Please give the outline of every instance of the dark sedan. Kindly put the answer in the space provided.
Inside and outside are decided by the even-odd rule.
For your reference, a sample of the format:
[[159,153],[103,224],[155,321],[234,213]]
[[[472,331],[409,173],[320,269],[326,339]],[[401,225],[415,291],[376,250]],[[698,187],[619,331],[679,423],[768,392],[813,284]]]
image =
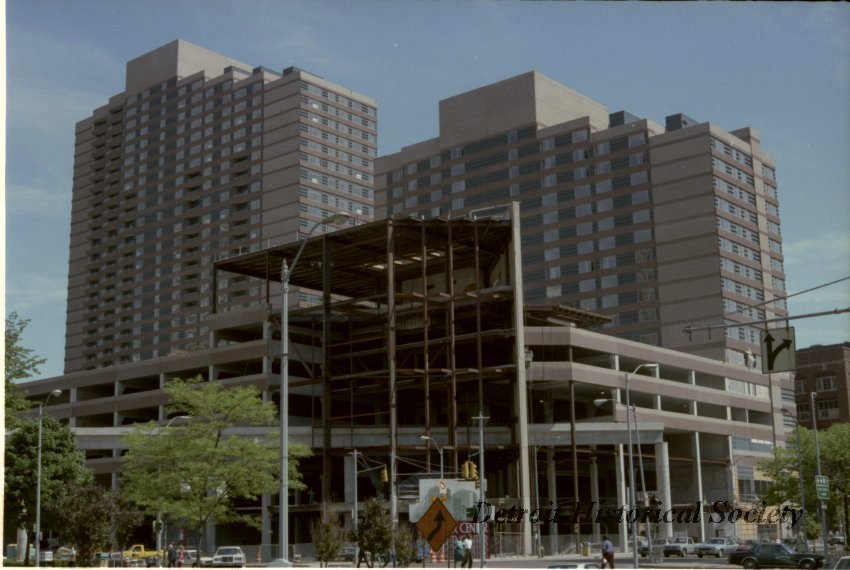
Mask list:
[[763,567],[776,568],[794,568],[813,569],[821,567],[824,561],[824,555],[806,553],[799,553],[784,544],[756,544],[750,550],[732,552],[727,559],[730,564],[740,565],[746,568],[759,568]]

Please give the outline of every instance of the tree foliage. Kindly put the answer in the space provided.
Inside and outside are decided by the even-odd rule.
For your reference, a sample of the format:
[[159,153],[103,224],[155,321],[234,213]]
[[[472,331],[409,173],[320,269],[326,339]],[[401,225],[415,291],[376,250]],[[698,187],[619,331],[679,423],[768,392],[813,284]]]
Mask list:
[[47,510],[55,528],[55,532],[63,543],[75,545],[79,562],[84,566],[91,564],[97,552],[107,550],[116,543],[116,528],[127,528],[128,523],[137,526],[142,520],[141,514],[124,503],[116,493],[95,483],[85,483],[73,482],[60,490]]
[[24,331],[30,321],[20,318],[16,312],[12,312],[6,317],[5,326],[5,404],[6,424],[7,428],[14,428],[18,423],[18,412],[28,409],[32,406],[16,382],[29,378],[39,373],[39,366],[43,364],[45,360],[36,356],[32,349],[25,348],[22,344]]
[[316,556],[320,563],[320,567],[327,567],[329,562],[335,560],[339,555],[342,548],[345,537],[345,532],[337,515],[332,515],[323,519],[314,519],[311,523],[311,538],[316,551]]
[[[23,420],[7,442],[5,453],[5,466],[4,511],[5,523],[8,528],[23,529],[32,529],[36,518],[38,426],[37,420]],[[92,481],[94,475],[84,464],[84,455],[76,449],[76,439],[70,429],[51,416],[45,415],[42,421],[42,452],[41,505],[44,513],[49,509],[61,494],[63,489],[76,484],[86,484]],[[59,530],[55,520],[49,517],[42,516],[42,531]]]
[[410,524],[400,524],[395,530],[393,539],[394,549],[396,555],[398,567],[409,567],[414,558],[417,550],[416,539],[416,534],[413,528]]
[[[208,521],[225,522],[242,522],[256,526],[260,525],[259,516],[242,514],[233,508],[233,499],[255,499],[264,493],[272,493],[278,489],[279,451],[276,434],[257,429],[276,424],[275,407],[269,402],[263,402],[256,387],[237,387],[227,388],[218,382],[207,382],[196,378],[191,380],[174,380],[164,388],[169,398],[168,411],[173,416],[186,416],[185,420],[168,428],[151,423],[139,426],[126,437],[128,452],[124,459],[122,486],[129,499],[151,513],[160,513],[173,520],[186,519],[191,527],[196,529],[199,543],[203,545],[203,530]],[[310,453],[306,446],[290,445],[289,481],[292,489],[304,488],[296,462]]]
[[[822,475],[829,477],[830,495],[826,502],[830,528],[839,528],[839,522],[843,519],[846,528],[850,526],[845,498],[850,492],[850,424],[835,424],[825,430],[818,430],[821,470]],[[800,506],[800,472],[797,451],[797,435],[792,433],[787,449],[775,449],[774,458],[760,461],[759,467],[772,482],[762,499],[772,504],[781,504],[787,501]],[[817,473],[817,462],[814,432],[805,428],[800,428],[799,433],[802,470],[807,518],[811,521],[818,521],[817,497],[814,477]],[[812,539],[820,535],[820,525],[807,529]]]
[[358,528],[351,533],[352,540],[357,543],[360,549],[371,554],[371,559],[367,559],[367,567],[372,567],[378,554],[388,553],[392,547],[393,537],[393,527],[389,513],[380,505],[376,499],[372,498],[367,500],[359,514]]

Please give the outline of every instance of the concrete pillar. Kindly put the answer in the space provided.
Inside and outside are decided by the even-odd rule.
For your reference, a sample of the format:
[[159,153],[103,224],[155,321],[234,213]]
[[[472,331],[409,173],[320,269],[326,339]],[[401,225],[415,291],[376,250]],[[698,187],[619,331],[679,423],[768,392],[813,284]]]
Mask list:
[[[541,498],[541,504],[548,507],[550,502],[557,505],[556,471],[555,452],[553,447],[548,447],[546,451],[547,471],[547,495],[545,500]],[[549,525],[549,533],[550,543],[547,549],[547,554],[554,554],[558,553],[559,527],[557,522]]]
[[[615,464],[617,495],[617,508],[621,507],[629,503],[626,491],[626,481],[624,461],[624,451],[622,443],[615,446],[616,453]],[[623,518],[619,525],[619,539],[620,551],[624,553],[628,551],[628,524],[626,520],[627,516]],[[607,530],[610,534],[611,529]]]
[[272,547],[273,535],[272,517],[269,508],[272,504],[272,498],[270,494],[266,493],[261,496],[261,543],[260,547],[261,555],[263,561],[268,561],[273,559]]
[[353,455],[348,455],[344,461],[344,503],[352,505],[352,513],[355,499],[355,467],[354,461],[355,459]]
[[[515,429],[519,447],[519,464],[520,468],[518,493],[521,504],[520,508],[531,511],[530,463],[528,425],[528,407],[527,403],[528,389],[525,365],[516,366],[515,409],[517,420]],[[512,281],[514,289],[513,322],[515,329],[515,362],[521,363],[525,361],[524,306],[522,290],[523,286],[523,279],[521,259],[520,210],[518,201],[512,203],[512,235],[510,260]],[[526,518],[523,527],[523,553],[529,556],[532,552],[532,532]]]
[[[696,483],[697,494],[695,503],[700,504],[704,497],[702,479],[701,460],[700,435],[697,431],[693,433],[695,464],[694,474]],[[699,542],[703,542],[705,539],[705,517],[700,514],[699,535]]]
[[[658,497],[662,504],[661,508],[663,512],[671,508],[672,501],[671,496],[671,488],[669,464],[668,446],[667,442],[655,443],[655,456],[657,487]],[[672,526],[668,524],[660,524],[658,531],[659,535],[658,538],[672,538]]]
[[[595,456],[591,456],[589,470],[591,489],[591,502],[596,504],[597,508],[599,507],[599,484],[597,459]],[[594,517],[592,525],[593,542],[601,542],[600,525]],[[591,446],[592,451],[596,450],[596,446]]]

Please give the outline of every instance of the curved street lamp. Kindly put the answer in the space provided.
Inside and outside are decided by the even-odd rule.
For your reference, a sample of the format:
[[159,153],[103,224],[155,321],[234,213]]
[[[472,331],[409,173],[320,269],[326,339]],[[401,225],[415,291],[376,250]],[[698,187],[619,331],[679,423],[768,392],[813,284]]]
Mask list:
[[[631,418],[634,413],[635,430],[637,431],[637,422],[636,411],[633,407],[630,400],[630,378],[643,368],[653,369],[657,372],[659,365],[656,363],[643,363],[639,365],[630,373],[625,373],[625,386],[627,417],[627,423],[629,458],[630,484],[630,499],[632,508],[637,508],[635,474],[633,456],[633,442]],[[632,521],[632,555],[634,568],[639,568],[639,558],[636,523],[636,517]],[[645,485],[643,477],[643,466],[639,435],[638,433],[638,452],[640,456],[641,472],[641,478],[644,495],[647,499]],[[611,400],[609,399],[595,399],[594,404],[599,406]],[[648,536],[650,555],[652,551],[651,541]]]
[[288,391],[289,387],[288,368],[288,319],[289,313],[288,302],[290,278],[310,237],[318,226],[329,224],[340,225],[353,217],[345,212],[338,212],[323,218],[312,226],[303,240],[290,267],[285,258],[282,262],[281,271],[282,292],[281,339],[280,409],[280,483],[279,506],[279,532],[280,558],[273,562],[273,566],[291,566],[288,556],[288,442],[289,437],[288,414]]
[[41,552],[40,548],[41,540],[41,485],[42,463],[42,429],[43,409],[51,397],[58,397],[63,391],[59,389],[55,389],[49,393],[43,402],[39,402],[38,425],[37,460],[37,481],[36,504],[35,541],[35,566],[40,568],[40,556]]

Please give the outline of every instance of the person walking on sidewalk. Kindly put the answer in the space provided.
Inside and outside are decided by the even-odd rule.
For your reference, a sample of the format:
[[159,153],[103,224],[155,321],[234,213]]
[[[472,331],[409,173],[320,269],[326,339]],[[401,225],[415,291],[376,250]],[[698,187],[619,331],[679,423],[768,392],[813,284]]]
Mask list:
[[469,535],[465,535],[463,540],[464,554],[464,561],[462,567],[472,568],[473,564],[473,555],[472,551],[473,545],[472,541]]
[[603,561],[602,567],[605,568],[607,563],[607,567],[613,569],[615,568],[614,551],[614,547],[612,543],[607,536],[605,536],[601,545]]

